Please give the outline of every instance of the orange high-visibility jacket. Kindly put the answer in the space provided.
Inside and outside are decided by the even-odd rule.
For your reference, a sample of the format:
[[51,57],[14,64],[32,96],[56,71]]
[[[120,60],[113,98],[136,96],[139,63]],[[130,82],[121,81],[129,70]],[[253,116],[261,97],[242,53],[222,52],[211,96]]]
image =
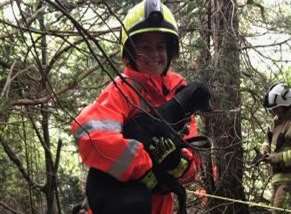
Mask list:
[[[149,110],[147,105],[134,90],[118,77],[117,77],[114,82],[109,84],[101,93],[97,100],[85,108],[81,112],[72,123],[72,132],[78,144],[79,152],[83,162],[89,167],[93,167],[109,174],[119,180],[124,182],[141,178],[146,172],[152,168],[152,160],[141,142],[134,139],[125,139],[122,134],[122,127],[125,121],[141,110]],[[164,76],[154,74],[137,72],[126,66],[122,75],[142,96],[149,103],[154,107],[158,107],[168,101],[175,96],[176,90],[181,86],[186,85],[186,81],[177,73],[170,71]],[[161,195],[159,194],[154,194],[152,199],[153,203],[153,214],[161,213],[166,214],[172,213],[173,205],[173,198],[172,194]],[[201,161],[199,155],[191,152],[192,156],[190,158],[191,166],[187,178],[192,177],[194,181],[195,175],[200,168]],[[190,125],[191,129],[189,133],[193,136],[197,134],[197,129],[195,121],[193,119]]]

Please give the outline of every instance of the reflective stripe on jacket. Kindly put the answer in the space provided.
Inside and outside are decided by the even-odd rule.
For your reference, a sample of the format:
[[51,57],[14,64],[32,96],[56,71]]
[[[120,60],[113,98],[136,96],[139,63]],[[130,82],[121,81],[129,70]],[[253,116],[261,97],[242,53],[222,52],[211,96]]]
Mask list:
[[[175,96],[176,90],[180,87],[186,85],[186,81],[178,74],[170,71],[164,76],[137,72],[127,67],[123,73],[123,77],[133,86],[134,90],[118,77],[102,91],[99,97],[95,102],[84,108],[72,123],[71,128],[78,145],[80,155],[84,163],[89,167],[93,167],[109,174],[121,181],[127,181],[139,179],[152,167],[152,162],[142,143],[132,139],[125,139],[122,134],[122,127],[125,121],[137,113],[140,109],[145,110],[149,109],[146,103],[150,103],[154,107],[158,107],[168,101]],[[172,194],[160,195],[158,194],[153,197],[153,213],[161,213],[166,214],[171,212],[173,205],[173,199]],[[197,130],[195,120],[192,120],[191,131],[189,132],[193,136],[197,135]],[[191,160],[193,163],[197,162],[195,167],[199,169],[200,160],[198,156]],[[146,101],[143,101],[134,89],[136,89]]]

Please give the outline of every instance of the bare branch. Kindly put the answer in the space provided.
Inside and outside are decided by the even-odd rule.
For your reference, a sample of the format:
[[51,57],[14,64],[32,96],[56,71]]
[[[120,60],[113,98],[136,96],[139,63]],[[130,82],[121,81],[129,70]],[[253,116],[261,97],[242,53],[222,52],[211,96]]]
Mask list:
[[4,95],[7,99],[9,92],[9,90],[12,79],[12,73],[14,69],[16,62],[14,62],[11,67],[9,72],[4,86],[1,93],[0,98],[4,97]]
[[25,214],[23,213],[18,211],[12,208],[2,201],[0,201],[0,206],[1,206],[5,209],[14,214]]
[[252,45],[241,47],[240,50],[251,49],[265,48],[268,47],[280,46],[285,44],[289,42],[290,40],[291,42],[291,38],[287,38],[289,39],[286,39],[280,42],[270,43],[272,44],[260,45]]
[[15,0],[6,0],[5,2],[5,0],[1,3],[0,4],[0,8],[1,8],[13,2]]
[[35,183],[26,172],[26,171],[23,166],[21,162],[14,152],[13,151],[9,146],[12,143],[8,143],[0,134],[0,142],[3,147],[5,152],[11,161],[16,165],[18,169],[21,173],[23,177],[32,188],[36,188],[40,189],[44,188],[40,185]]

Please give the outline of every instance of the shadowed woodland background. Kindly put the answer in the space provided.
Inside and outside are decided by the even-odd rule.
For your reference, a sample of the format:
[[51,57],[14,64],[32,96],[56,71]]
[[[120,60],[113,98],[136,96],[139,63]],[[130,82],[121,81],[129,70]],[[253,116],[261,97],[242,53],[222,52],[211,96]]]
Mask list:
[[[120,22],[128,10],[139,1],[59,0],[0,0],[0,179],[0,213],[9,214],[29,213],[34,214],[69,213],[74,205],[83,200],[83,189],[86,169],[80,162],[74,140],[69,131],[71,122],[81,109],[96,98],[103,87],[123,69],[119,50],[119,38]],[[162,1],[171,8],[178,22],[181,40],[181,56],[172,66],[190,80],[199,79],[207,83],[213,95],[212,102],[215,112],[203,116],[206,134],[213,139],[213,149],[212,160],[218,166],[219,178],[214,185],[210,177],[204,178],[204,184],[211,194],[237,199],[268,204],[271,196],[269,181],[269,168],[262,164],[254,167],[251,162],[255,155],[254,148],[259,146],[264,140],[264,136],[272,119],[262,107],[262,98],[267,88],[273,83],[279,81],[291,82],[291,51],[291,1],[235,0],[191,0],[179,1],[170,0]],[[190,196],[188,205],[192,213],[265,213],[263,209],[232,202],[210,199],[209,208],[200,210]]]

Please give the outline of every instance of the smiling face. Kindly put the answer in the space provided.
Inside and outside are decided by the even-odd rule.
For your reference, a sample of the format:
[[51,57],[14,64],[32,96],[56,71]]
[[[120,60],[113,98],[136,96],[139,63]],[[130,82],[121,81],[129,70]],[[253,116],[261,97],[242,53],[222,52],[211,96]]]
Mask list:
[[138,35],[134,41],[135,47],[135,60],[136,66],[138,71],[148,73],[158,74],[162,74],[165,70],[167,66],[168,62],[167,49],[167,37],[163,33],[157,32],[147,32],[139,35]]

